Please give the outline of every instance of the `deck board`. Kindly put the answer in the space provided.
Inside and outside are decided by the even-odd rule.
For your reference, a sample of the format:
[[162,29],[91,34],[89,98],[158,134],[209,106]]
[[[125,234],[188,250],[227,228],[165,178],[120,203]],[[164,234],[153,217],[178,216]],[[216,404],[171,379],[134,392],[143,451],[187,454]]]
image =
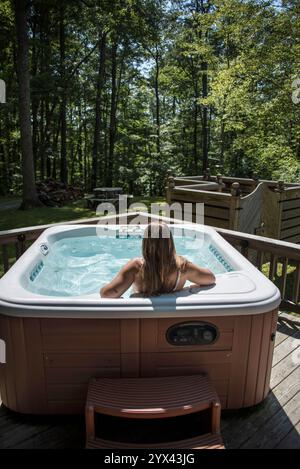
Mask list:
[[[254,407],[240,410],[223,412],[221,429],[226,448],[279,448],[300,449],[300,320],[292,317],[280,316],[277,330],[271,380],[272,391],[264,402]],[[65,416],[37,417],[25,416],[11,412],[1,405],[0,410],[0,448],[52,448],[83,448],[85,444],[85,428],[83,416]]]
[[299,448],[299,440],[300,426],[300,422],[297,423],[297,424],[285,437],[276,447],[276,449],[292,449]]
[[277,331],[275,342],[275,347],[276,347],[282,343],[282,342],[286,340],[288,336],[287,337],[286,333],[282,332],[278,330]]
[[289,337],[278,345],[275,349],[274,351],[273,362],[273,367],[275,367],[278,363],[291,354],[292,351],[297,349],[300,345],[299,334],[298,332],[297,335],[295,334]]
[[284,439],[289,432],[293,430],[298,421],[300,412],[300,390],[293,398],[289,400],[287,404],[280,408],[280,410],[269,419],[260,429],[260,431],[252,435],[245,443],[241,445],[241,448],[273,449]]
[[300,369],[299,367],[292,373],[274,389],[263,403],[251,408],[233,412],[229,412],[228,422],[226,416],[223,416],[223,424],[221,429],[225,442],[227,448],[239,448],[253,435],[262,433],[262,429],[271,418],[297,393],[300,387]]

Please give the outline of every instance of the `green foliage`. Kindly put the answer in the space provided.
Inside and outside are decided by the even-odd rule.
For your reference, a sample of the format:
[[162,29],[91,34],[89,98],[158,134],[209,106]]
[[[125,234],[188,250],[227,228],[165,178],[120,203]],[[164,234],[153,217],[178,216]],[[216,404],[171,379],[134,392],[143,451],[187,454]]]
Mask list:
[[[69,182],[89,188],[92,181],[97,79],[101,60],[99,40],[106,33],[104,82],[101,91],[101,106],[97,184],[105,185],[112,175],[112,184],[123,186],[130,193],[155,195],[164,193],[165,180],[168,170],[178,175],[202,172],[203,110],[208,111],[208,150],[210,168],[228,175],[249,177],[256,171],[259,177],[300,181],[300,106],[291,102],[292,82],[299,75],[300,37],[299,4],[295,1],[284,1],[279,9],[277,3],[264,0],[216,0],[211,2],[191,0],[133,0],[63,2],[65,14],[65,78],[61,77],[60,9],[62,3],[57,0],[32,0],[29,12],[32,123],[36,178],[60,177],[61,131],[61,103],[64,91],[67,96],[67,158]],[[21,193],[21,177],[15,51],[14,19],[10,1],[4,0],[0,6],[0,75],[7,83],[8,103],[0,108],[0,193]],[[116,74],[116,100],[112,103],[113,45],[117,43]],[[208,95],[202,92],[206,72],[207,65]],[[110,128],[115,117],[115,132]]]

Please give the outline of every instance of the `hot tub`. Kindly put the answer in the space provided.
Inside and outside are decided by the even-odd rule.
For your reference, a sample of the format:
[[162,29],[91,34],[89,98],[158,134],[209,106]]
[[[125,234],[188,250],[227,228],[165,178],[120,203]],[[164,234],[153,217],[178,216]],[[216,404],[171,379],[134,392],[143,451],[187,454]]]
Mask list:
[[215,386],[223,407],[230,409],[251,406],[263,400],[269,391],[269,384],[280,294],[273,284],[212,228],[199,225],[172,225],[177,252],[202,265],[210,267],[216,275],[216,285],[208,287],[197,288],[151,298],[131,298],[129,292],[121,299],[100,299],[99,288],[111,278],[128,259],[140,255],[143,226],[113,225],[106,227],[75,225],[57,226],[46,230],[0,280],[0,338],[6,342],[6,364],[0,364],[0,392],[3,403],[12,410],[25,413],[51,414],[83,412],[89,377],[128,377],[185,375],[207,372]]

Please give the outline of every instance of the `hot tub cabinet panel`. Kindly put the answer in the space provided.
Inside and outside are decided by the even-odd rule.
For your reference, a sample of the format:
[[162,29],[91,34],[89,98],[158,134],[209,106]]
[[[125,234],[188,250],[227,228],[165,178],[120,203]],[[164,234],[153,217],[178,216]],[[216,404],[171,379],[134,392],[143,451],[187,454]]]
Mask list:
[[[207,317],[191,317],[131,319],[86,319],[40,318],[0,316],[0,337],[6,341],[6,364],[0,364],[0,392],[3,403],[9,408],[18,412],[36,414],[62,414],[83,412],[85,403],[88,379],[93,376],[111,377],[165,376],[194,374],[205,371],[209,374],[221,399],[223,409],[233,409],[250,406],[261,402],[269,392],[269,385],[277,318],[277,310],[256,315]],[[172,345],[167,341],[166,332],[174,324],[199,321],[215,325],[219,334],[216,341],[208,345]]]

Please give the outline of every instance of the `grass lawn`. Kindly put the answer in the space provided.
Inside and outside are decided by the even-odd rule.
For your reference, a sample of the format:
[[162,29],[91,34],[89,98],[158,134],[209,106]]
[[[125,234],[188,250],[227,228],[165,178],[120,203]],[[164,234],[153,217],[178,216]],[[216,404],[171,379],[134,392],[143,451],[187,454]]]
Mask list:
[[[23,211],[16,208],[2,209],[1,211],[1,202],[13,199],[8,199],[0,198],[0,231],[18,228],[69,221],[79,219],[96,217],[95,210],[87,209],[85,200],[79,200],[62,207],[44,207]],[[163,197],[150,198],[136,197],[133,202],[141,204],[141,209],[143,209],[142,203],[149,207],[151,203],[162,203],[165,201]]]

